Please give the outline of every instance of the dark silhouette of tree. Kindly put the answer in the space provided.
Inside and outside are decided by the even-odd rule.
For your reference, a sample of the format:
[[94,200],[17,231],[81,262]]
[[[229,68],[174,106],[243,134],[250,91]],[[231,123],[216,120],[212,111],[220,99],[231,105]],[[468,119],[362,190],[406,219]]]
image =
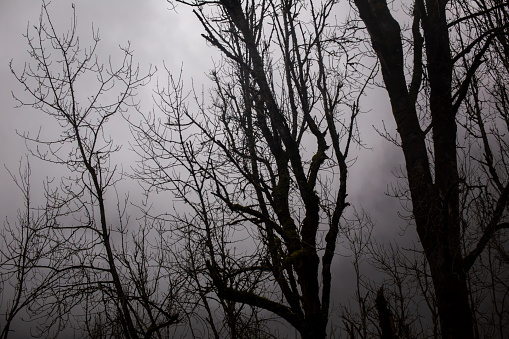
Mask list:
[[44,231],[47,218],[52,216],[46,214],[44,210],[35,209],[32,205],[31,186],[31,168],[29,164],[24,165],[20,161],[20,167],[17,175],[10,173],[13,180],[23,195],[23,209],[18,210],[18,220],[14,224],[6,220],[0,236],[0,273],[1,291],[3,295],[12,297],[6,298],[5,313],[5,320],[0,334],[0,338],[6,339],[13,330],[12,326],[17,317],[28,307],[37,301],[40,296],[48,291],[54,282],[54,277],[50,274],[45,274],[38,269],[41,263],[51,250],[48,246],[48,240],[44,235],[48,234]]
[[380,326],[382,334],[381,337],[383,339],[389,339],[396,338],[393,319],[387,303],[387,301],[384,295],[384,290],[382,286],[377,292],[376,303],[377,312],[378,312]]
[[[430,269],[436,299],[442,338],[474,338],[474,319],[469,298],[468,274],[489,243],[501,229],[508,228],[507,215],[509,196],[508,168],[506,163],[508,146],[504,136],[507,132],[507,50],[508,23],[507,16],[507,4],[499,1],[451,2],[443,0],[417,0],[412,5],[412,39],[403,41],[404,36],[399,24],[385,0],[355,0],[355,6],[368,31],[372,46],[379,60],[386,90],[389,96],[405,160],[408,185],[416,228]],[[482,205],[482,209],[471,209],[477,204]],[[478,106],[479,100],[483,100],[483,107]],[[469,218],[476,213],[479,218]],[[410,63],[411,73],[406,72]]]
[[[10,68],[26,93],[16,98],[20,106],[35,108],[57,121],[60,133],[47,140],[41,135],[23,134],[32,155],[67,171],[65,178],[44,183],[45,205],[35,206],[31,196],[30,166],[13,178],[25,198],[17,223],[6,222],[0,241],[0,282],[15,293],[6,302],[6,323],[0,335],[7,339],[14,319],[26,311],[39,326],[37,334],[51,336],[72,325],[89,337],[158,338],[169,336],[171,324],[182,323],[183,337],[275,338],[281,335],[271,326],[283,322],[305,338],[326,338],[329,327],[342,326],[349,338],[414,338],[427,335],[446,338],[504,337],[509,321],[509,255],[507,249],[509,218],[509,93],[509,32],[508,5],[498,0],[455,1],[415,0],[410,10],[402,5],[401,12],[411,19],[411,27],[400,26],[386,0],[354,0],[352,4],[365,26],[379,63],[375,66],[361,38],[357,19],[336,17],[337,1],[264,0],[177,1],[192,8],[204,30],[203,38],[223,56],[210,75],[211,88],[200,92],[194,86],[187,92],[181,79],[168,72],[168,84],[155,88],[156,109],[165,116],[142,112],[141,124],[129,120],[140,160],[133,179],[144,185],[144,216],[132,231],[127,199],[120,199],[116,187],[123,177],[113,161],[120,148],[109,135],[108,127],[129,110],[142,111],[134,95],[152,78],[152,70],[142,76],[129,47],[120,49],[123,57],[119,67],[101,63],[95,54],[99,38],[95,31],[91,48],[81,49],[74,15],[70,31],[58,35],[44,1],[39,24],[26,34],[31,60],[20,73]],[[404,150],[406,183],[394,194],[412,203],[410,223],[414,224],[422,247],[404,252],[397,243],[380,244],[371,236],[374,225],[368,215],[354,212],[346,219],[348,173],[355,160],[353,148],[362,144],[357,128],[360,100],[379,66],[397,127],[398,137],[384,135]],[[340,308],[342,325],[330,324],[333,287],[332,267],[341,234],[349,246],[355,277],[354,302]],[[168,191],[167,213],[155,214],[148,202],[150,198],[165,199]],[[430,311],[430,324],[423,323],[419,311]],[[371,279],[373,268],[385,274],[380,280]]]
[[[342,214],[347,206],[347,180],[351,149],[357,141],[356,117],[359,113],[359,99],[372,70],[366,69],[366,76],[353,68],[360,60],[352,42],[352,50],[338,51],[353,35],[334,26],[332,10],[336,1],[325,1],[321,5],[290,1],[219,1],[190,3],[205,30],[204,38],[223,53],[224,58],[210,77],[215,86],[211,93],[211,104],[203,103],[198,92],[185,93],[181,80],[170,77],[167,88],[158,88],[159,108],[168,115],[164,125],[148,115],[146,126],[133,126],[143,162],[138,175],[154,190],[171,190],[192,212],[179,208],[170,217],[193,238],[193,255],[202,257],[200,272],[211,288],[209,296],[237,308],[244,305],[267,311],[286,321],[305,338],[325,338],[331,302],[331,267],[335,252]],[[230,337],[244,337],[231,324]]]
[[[6,280],[14,284],[15,294],[8,320],[22,310],[29,313],[38,325],[38,334],[50,337],[71,326],[77,326],[92,336],[115,335],[127,338],[150,338],[179,320],[173,306],[174,285],[162,265],[167,259],[153,252],[147,240],[153,225],[138,225],[136,234],[130,231],[126,211],[127,201],[122,201],[115,191],[121,175],[110,158],[120,149],[109,136],[107,125],[138,103],[133,99],[138,88],[147,84],[153,74],[141,75],[139,68],[133,65],[133,56],[129,47],[121,49],[123,57],[117,69],[113,62],[103,65],[95,53],[99,40],[98,31],[93,32],[92,47],[83,49],[78,38],[74,10],[70,30],[64,34],[58,33],[49,15],[47,3],[43,1],[40,20],[32,29],[28,28],[26,35],[31,62],[20,72],[15,71],[11,62],[12,72],[26,92],[15,98],[21,107],[32,107],[53,118],[59,128],[58,134],[45,139],[40,133],[35,136],[23,134],[32,155],[47,162],[67,169],[67,173],[56,186],[52,181],[45,183],[45,204],[41,207],[32,207],[27,175],[22,175],[18,183],[26,199],[26,218],[18,224],[20,238],[13,233],[5,235],[3,240],[11,246],[2,258],[2,267],[12,267],[15,273]],[[1,335],[5,338],[10,333],[7,326]],[[168,293],[160,293],[162,284]],[[73,320],[73,313],[80,314]]]

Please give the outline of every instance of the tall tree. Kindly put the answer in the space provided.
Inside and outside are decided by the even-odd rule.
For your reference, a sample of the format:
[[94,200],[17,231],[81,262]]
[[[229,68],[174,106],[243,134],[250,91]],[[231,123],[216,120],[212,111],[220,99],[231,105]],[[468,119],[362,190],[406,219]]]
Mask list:
[[[137,225],[138,232],[130,232],[126,210],[127,203],[114,194],[121,176],[111,158],[121,148],[110,138],[107,126],[113,120],[137,104],[133,99],[138,89],[148,83],[154,71],[141,76],[139,67],[134,66],[130,47],[122,48],[119,66],[115,67],[112,60],[106,65],[100,63],[96,50],[99,40],[98,32],[93,30],[92,45],[88,48],[83,48],[78,37],[74,7],[70,29],[64,34],[59,33],[51,19],[47,3],[43,1],[39,22],[25,34],[31,59],[20,72],[15,70],[11,61],[11,70],[26,92],[15,97],[21,107],[32,107],[50,117],[56,122],[57,132],[46,139],[41,132],[34,136],[28,133],[23,134],[32,155],[68,171],[56,186],[51,181],[45,184],[45,203],[43,207],[32,206],[27,174],[22,175],[17,185],[22,189],[26,202],[26,219],[19,223],[20,240],[14,232],[4,234],[4,241],[9,247],[2,254],[1,265],[15,271],[7,278],[14,279],[16,292],[8,318],[9,323],[23,306],[38,323],[39,335],[51,336],[70,326],[81,326],[80,330],[99,336],[116,333],[125,338],[150,338],[179,320],[172,307],[172,284],[163,268],[165,259],[148,248],[147,234],[152,228],[146,225]],[[69,321],[77,307],[80,311],[77,322]],[[164,282],[166,293],[160,293],[159,286]],[[108,205],[106,197],[117,202],[112,206]],[[10,333],[7,327],[2,333],[2,339]]]
[[331,14],[336,1],[325,1],[319,7],[312,2],[292,1],[226,1],[190,3],[206,31],[204,38],[221,51],[225,58],[210,77],[216,88],[211,92],[212,104],[204,104],[197,93],[191,94],[196,100],[192,109],[180,81],[172,78],[167,89],[159,89],[160,107],[167,115],[167,123],[161,127],[154,119],[145,127],[135,128],[140,134],[137,139],[144,155],[144,162],[139,174],[153,188],[172,191],[193,210],[188,215],[179,209],[173,216],[196,240],[194,253],[203,255],[205,277],[220,299],[265,310],[285,320],[305,338],[325,338],[330,309],[332,278],[331,271],[342,215],[347,205],[347,178],[351,150],[357,139],[356,118],[359,112],[359,100],[371,70],[363,77],[352,68],[360,62],[355,50],[336,51],[351,38],[350,33],[336,28]]
[[[502,103],[506,102],[507,62],[507,40],[509,23],[507,19],[507,4],[497,1],[476,1],[416,0],[413,4],[412,13],[411,44],[404,41],[405,35],[385,0],[355,0],[355,5],[371,39],[372,46],[379,59],[386,90],[389,96],[404,155],[416,229],[429,265],[435,293],[443,338],[474,338],[474,327],[467,278],[470,269],[498,230],[508,227],[507,216],[509,197],[509,180],[505,158],[507,154],[507,142],[502,139],[507,130],[507,109]],[[489,93],[499,105],[476,110],[476,115],[468,112],[472,94],[469,89],[493,88],[493,79],[483,73],[487,63],[497,63],[499,68],[489,68],[496,73],[503,90],[498,93]],[[483,190],[490,193],[483,199],[484,221],[467,219],[468,204],[476,200]],[[464,153],[458,137],[469,137],[476,142],[465,145],[469,150]],[[476,181],[462,169],[476,167]],[[483,123],[494,116],[491,125],[501,129],[495,132]],[[475,243],[465,243],[465,234],[475,234]],[[407,75],[407,61],[411,59],[412,73]],[[468,126],[459,122],[465,113]]]

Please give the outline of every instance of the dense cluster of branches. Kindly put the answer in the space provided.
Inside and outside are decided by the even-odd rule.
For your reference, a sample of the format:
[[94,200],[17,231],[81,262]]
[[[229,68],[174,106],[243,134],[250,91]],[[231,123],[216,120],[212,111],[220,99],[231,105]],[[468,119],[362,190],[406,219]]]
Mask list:
[[184,227],[201,247],[192,253],[203,253],[202,263],[215,293],[221,298],[272,312],[296,328],[303,338],[325,338],[329,312],[331,285],[331,266],[335,251],[341,217],[346,206],[348,165],[350,150],[357,141],[356,117],[359,112],[359,100],[366,78],[350,65],[360,61],[354,50],[338,51],[343,42],[351,38],[347,33],[329,25],[334,2],[329,0],[318,7],[311,3],[307,9],[302,3],[246,2],[225,2],[210,8],[195,3],[196,13],[206,32],[205,39],[225,54],[225,61],[210,75],[215,87],[210,93],[211,103],[196,102],[192,108],[185,102],[181,83],[171,78],[167,88],[158,90],[159,108],[168,115],[165,128],[161,128],[156,121],[147,120],[147,126],[135,128],[143,162],[139,177],[149,184],[150,189],[169,190],[193,209],[189,215],[176,215],[177,227]]
[[[59,183],[47,182],[44,187],[45,204],[41,207],[33,206],[30,191],[30,167],[20,171],[20,179],[15,179],[25,198],[25,210],[20,212],[19,221],[16,225],[7,224],[2,237],[2,280],[13,284],[12,289],[6,288],[3,292],[14,292],[14,297],[7,307],[6,325],[2,329],[2,338],[8,337],[12,320],[19,312],[27,312],[31,319],[41,321],[36,334],[50,336],[75,324],[92,337],[103,337],[103,332],[119,332],[128,338],[151,337],[153,333],[176,322],[178,317],[171,308],[172,287],[163,271],[166,259],[152,254],[145,240],[152,227],[141,225],[131,237],[126,213],[126,203],[117,198],[118,204],[111,206],[106,205],[106,197],[115,199],[115,188],[120,179],[116,166],[111,164],[111,156],[120,149],[106,133],[108,122],[137,103],[132,100],[137,88],[146,84],[153,73],[141,76],[138,68],[133,66],[130,48],[121,49],[123,56],[119,67],[101,65],[95,53],[99,40],[97,32],[93,32],[93,46],[83,50],[77,35],[75,16],[69,31],[62,36],[56,31],[48,13],[47,5],[43,3],[40,21],[34,27],[34,36],[28,30],[26,36],[32,61],[19,73],[10,68],[30,97],[16,98],[20,106],[31,106],[52,117],[60,128],[60,135],[45,139],[40,135],[23,134],[26,141],[37,145],[30,149],[32,155],[48,163],[65,166],[68,172]],[[96,81],[94,88],[85,88],[86,81],[92,75]],[[120,244],[115,244],[115,238],[120,238]],[[78,323],[72,317],[78,313]]]
[[[303,338],[324,338],[337,335],[352,338],[456,338],[505,337],[509,327],[509,255],[507,248],[509,192],[509,89],[509,26],[508,5],[497,0],[458,1],[416,0],[410,8],[398,8],[412,22],[408,28],[399,24],[385,0],[354,0],[347,16],[337,1],[220,0],[180,2],[192,8],[204,30],[203,38],[224,56],[209,76],[211,87],[203,93],[185,87],[182,76],[168,71],[167,83],[155,88],[156,111],[147,114],[135,100],[136,90],[147,84],[154,72],[142,76],[129,48],[121,49],[123,57],[119,67],[101,64],[95,52],[99,37],[94,31],[92,48],[81,49],[74,19],[67,35],[57,34],[44,3],[39,23],[26,36],[32,61],[20,72],[10,69],[29,95],[16,98],[21,106],[31,106],[57,120],[61,135],[51,139],[24,134],[32,156],[67,169],[59,184],[45,183],[45,204],[34,206],[30,182],[30,166],[12,177],[24,196],[25,206],[15,224],[6,223],[2,235],[0,266],[2,289],[14,295],[3,308],[2,338],[8,338],[15,320],[27,313],[39,325],[37,335],[56,336],[69,326],[77,326],[76,333],[87,337],[160,338],[173,334],[185,337],[271,338],[288,335],[277,331],[291,328]],[[420,243],[411,251],[402,251],[397,243],[383,245],[371,237],[374,224],[367,215],[349,211],[347,197],[348,175],[362,140],[357,124],[362,98],[369,100],[369,88],[379,69],[398,131],[385,131],[384,137],[402,148],[405,164],[404,179],[392,193],[410,204],[409,222]],[[120,121],[127,110],[140,112],[141,121],[128,120],[139,162],[128,180],[134,180],[143,187],[142,217],[135,222],[130,218],[129,201],[118,196],[123,177],[116,168],[115,156],[121,150],[110,137],[109,124]],[[331,274],[339,238],[345,239],[353,262],[354,299],[334,314],[334,286],[347,279]],[[166,200],[164,212],[150,207],[149,199]],[[384,276],[378,280],[364,270],[378,269]],[[97,83],[95,90],[89,87],[91,78]]]

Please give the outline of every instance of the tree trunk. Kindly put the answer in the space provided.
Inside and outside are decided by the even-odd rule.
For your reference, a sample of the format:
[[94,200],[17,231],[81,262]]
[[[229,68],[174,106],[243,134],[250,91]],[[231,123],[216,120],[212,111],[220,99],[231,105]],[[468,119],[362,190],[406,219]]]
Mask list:
[[379,322],[380,327],[382,332],[381,339],[393,339],[397,338],[395,331],[393,318],[384,295],[384,291],[383,286],[377,291],[377,296],[375,301],[378,314]]
[[321,317],[316,316],[315,319],[311,319],[307,320],[302,331],[300,332],[301,336],[302,339],[324,339],[327,337],[326,334],[326,323],[324,327],[323,320],[319,318]]
[[435,255],[434,253],[428,256],[428,261],[434,286],[436,296],[440,325],[443,338],[451,339],[456,338],[474,338],[472,316],[469,301],[469,294],[467,286],[465,273],[453,269],[453,263],[449,260],[444,260],[444,257],[450,256],[446,253]]
[[[390,98],[393,113],[401,139],[417,231],[430,267],[436,297],[441,328],[443,338],[473,338],[473,324],[460,244],[459,185],[456,155],[456,123],[451,92],[452,64],[444,3],[440,0],[416,1],[417,14],[414,14],[414,23],[417,28],[414,32],[414,55],[421,55],[422,44],[418,26],[421,20],[426,45],[427,67],[429,78],[430,95],[431,127],[433,132],[434,178],[432,174],[424,133],[421,128],[415,105],[419,83],[410,85],[410,93],[406,83],[401,32],[398,22],[392,16],[385,0],[354,0],[361,18],[365,24],[371,38],[373,48],[379,58],[386,89]],[[421,79],[422,73],[421,60],[414,59],[414,75],[411,79]]]

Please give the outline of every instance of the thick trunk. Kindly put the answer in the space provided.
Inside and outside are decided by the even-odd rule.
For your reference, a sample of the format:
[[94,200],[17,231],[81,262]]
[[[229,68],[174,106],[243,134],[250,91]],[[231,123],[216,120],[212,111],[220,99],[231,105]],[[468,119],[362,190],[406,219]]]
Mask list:
[[472,317],[468,300],[468,292],[465,275],[460,273],[454,272],[448,266],[444,266],[440,259],[435,261],[430,260],[429,263],[433,278],[434,287],[435,291],[442,335],[443,339],[464,338],[474,338]]
[[324,339],[327,337],[326,334],[326,324],[324,324],[322,320],[319,316],[315,318],[317,319],[310,319],[306,321],[306,323],[303,328],[300,332],[301,336],[302,339]]
[[[435,0],[417,1],[416,5],[419,10],[425,37],[430,91],[430,107],[432,122],[435,178],[433,178],[425,140],[425,135],[421,129],[415,105],[415,95],[407,90],[403,57],[403,49],[399,24],[392,16],[385,0],[355,0],[360,16],[367,28],[371,38],[373,47],[379,59],[386,88],[390,98],[393,113],[401,139],[405,160],[417,231],[431,270],[443,338],[473,338],[473,325],[470,307],[460,244],[460,231],[458,199],[459,195],[459,187],[456,157],[456,125],[452,102],[451,87],[452,65],[445,12],[445,3]],[[413,69],[420,71],[420,64],[415,64]],[[416,84],[412,84],[414,92]]]
[[432,122],[435,176],[435,195],[436,203],[429,216],[417,221],[419,228],[427,227],[425,231],[430,233],[433,243],[426,246],[425,251],[432,275],[443,338],[474,338],[473,327],[466,277],[462,263],[461,237],[459,203],[459,181],[456,146],[457,129],[452,96],[452,73],[453,67],[444,1],[440,0],[425,0],[425,4],[419,0],[417,4],[421,15],[427,54],[430,95],[430,107]]
[[[459,240],[459,224],[457,216],[451,215],[451,208],[441,198],[437,191],[428,191],[428,205],[427,214],[414,214],[418,233],[429,265],[434,288],[442,337],[443,339],[457,338],[474,339],[472,316],[469,301],[469,293],[466,280],[466,273],[463,268],[463,261],[460,249],[458,248]],[[456,233],[458,238],[453,237]]]

